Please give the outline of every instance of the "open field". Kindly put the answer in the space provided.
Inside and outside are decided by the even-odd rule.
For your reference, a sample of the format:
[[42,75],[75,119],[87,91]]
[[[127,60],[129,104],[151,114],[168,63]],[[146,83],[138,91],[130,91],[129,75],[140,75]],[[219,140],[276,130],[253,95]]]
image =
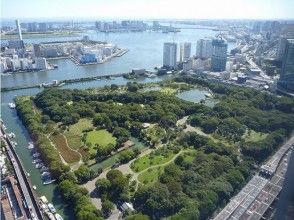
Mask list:
[[268,134],[259,132],[255,132],[254,130],[249,130],[251,131],[246,131],[246,132],[243,137],[243,138],[245,141],[246,142],[256,142],[260,141],[264,139],[268,136]]
[[156,168],[151,168],[142,173],[138,176],[138,181],[142,184],[147,185],[151,185],[157,182],[159,176],[163,173],[164,167],[154,167]]
[[64,160],[68,163],[72,163],[77,162],[80,160],[80,156],[79,153],[76,152],[69,148],[66,142],[66,140],[64,136],[60,134],[56,134],[58,135],[52,135],[50,136],[50,140],[52,141],[60,153]]
[[83,144],[81,140],[82,135],[84,130],[91,129],[93,128],[92,121],[88,119],[80,119],[77,123],[70,126],[68,130],[64,132],[65,137],[66,136],[69,146],[74,149],[80,149]]
[[107,148],[109,144],[111,144],[115,145],[116,143],[116,138],[112,136],[113,135],[106,130],[104,129],[102,130],[100,130],[96,131],[96,130],[88,132],[86,136],[86,143],[91,145],[90,154],[91,152],[91,150],[96,150],[94,149],[93,149],[97,143],[100,147],[105,148]]
[[168,152],[165,156],[161,155],[156,155],[150,154],[142,157],[134,161],[131,165],[132,170],[135,172],[139,172],[146,169],[151,166],[163,164],[171,160],[175,155],[173,152]]

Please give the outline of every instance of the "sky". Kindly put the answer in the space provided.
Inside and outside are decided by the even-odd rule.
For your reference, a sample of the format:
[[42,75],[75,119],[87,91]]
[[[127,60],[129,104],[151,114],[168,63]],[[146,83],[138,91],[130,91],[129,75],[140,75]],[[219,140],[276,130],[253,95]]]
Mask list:
[[72,18],[70,19],[79,18],[122,18],[135,19],[139,18],[156,19],[168,19],[172,18],[181,19],[258,19],[290,19],[294,18],[294,0],[1,0],[1,18]]

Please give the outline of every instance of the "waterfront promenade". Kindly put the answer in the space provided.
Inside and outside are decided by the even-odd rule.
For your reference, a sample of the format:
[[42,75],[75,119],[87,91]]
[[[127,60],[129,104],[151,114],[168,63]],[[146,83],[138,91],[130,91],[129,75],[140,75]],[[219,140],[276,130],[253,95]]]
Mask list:
[[[294,143],[294,135],[261,167],[261,172],[256,174],[243,188],[226,206],[213,220],[235,220],[239,219],[246,220],[257,220],[261,219],[279,195],[282,188],[289,161],[292,151],[292,147]],[[273,171],[273,173],[270,173],[263,168],[270,167],[269,171]],[[265,177],[265,175],[271,175],[270,178]]]

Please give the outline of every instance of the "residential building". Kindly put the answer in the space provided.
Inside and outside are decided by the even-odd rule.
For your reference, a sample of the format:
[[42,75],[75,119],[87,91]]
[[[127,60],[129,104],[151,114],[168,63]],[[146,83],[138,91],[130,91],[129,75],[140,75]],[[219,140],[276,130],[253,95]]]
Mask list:
[[181,44],[180,45],[180,62],[184,62],[188,60],[190,58],[191,54],[191,43],[189,42],[185,42]]
[[38,30],[41,32],[47,32],[48,31],[48,27],[47,23],[39,23],[38,26]]
[[35,57],[35,67],[36,69],[41,70],[48,69],[48,64],[46,58],[41,57],[37,57],[36,59]]
[[28,23],[28,27],[27,31],[30,32],[37,32],[38,30],[38,23],[34,22],[32,23]]
[[228,46],[226,42],[222,39],[214,39],[212,42],[212,56],[211,63],[212,71],[219,72],[223,71],[226,69],[227,53],[227,48]]
[[196,54],[197,57],[200,58],[205,58],[203,59],[211,58],[212,54],[212,40],[210,39],[201,39],[197,41]]
[[168,42],[166,43],[164,43],[163,52],[163,66],[173,68],[175,68],[177,64],[177,45],[176,43]]
[[278,89],[282,90],[287,92],[294,93],[294,39],[287,39],[286,42],[284,53],[282,60],[282,69],[278,83]]
[[41,51],[40,44],[33,44],[34,56],[35,57],[41,57]]

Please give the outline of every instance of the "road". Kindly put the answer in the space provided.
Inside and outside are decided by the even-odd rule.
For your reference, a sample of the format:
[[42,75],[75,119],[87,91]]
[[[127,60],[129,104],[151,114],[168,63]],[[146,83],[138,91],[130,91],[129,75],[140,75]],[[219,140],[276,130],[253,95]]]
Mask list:
[[[231,199],[231,200],[226,206],[213,220],[228,220],[226,219],[235,220],[239,219],[246,220],[257,220],[261,219],[271,205],[278,196],[283,186],[284,178],[288,165],[288,161],[291,155],[292,151],[291,147],[294,143],[294,136],[292,136],[261,168],[262,174],[258,173],[250,180],[236,196]],[[269,174],[269,172],[267,171],[271,171],[274,170],[270,178],[264,176],[265,173]],[[270,167],[270,170],[264,170],[266,167]]]
[[12,164],[20,187],[23,194],[23,197],[26,203],[29,208],[29,211],[32,219],[43,219],[41,212],[33,195],[32,194],[32,189],[29,189],[29,185],[24,175],[25,171],[23,170],[19,160],[15,155],[16,155],[8,137],[6,136],[1,123],[1,136],[4,136],[3,140],[5,141],[7,148],[8,155]]

